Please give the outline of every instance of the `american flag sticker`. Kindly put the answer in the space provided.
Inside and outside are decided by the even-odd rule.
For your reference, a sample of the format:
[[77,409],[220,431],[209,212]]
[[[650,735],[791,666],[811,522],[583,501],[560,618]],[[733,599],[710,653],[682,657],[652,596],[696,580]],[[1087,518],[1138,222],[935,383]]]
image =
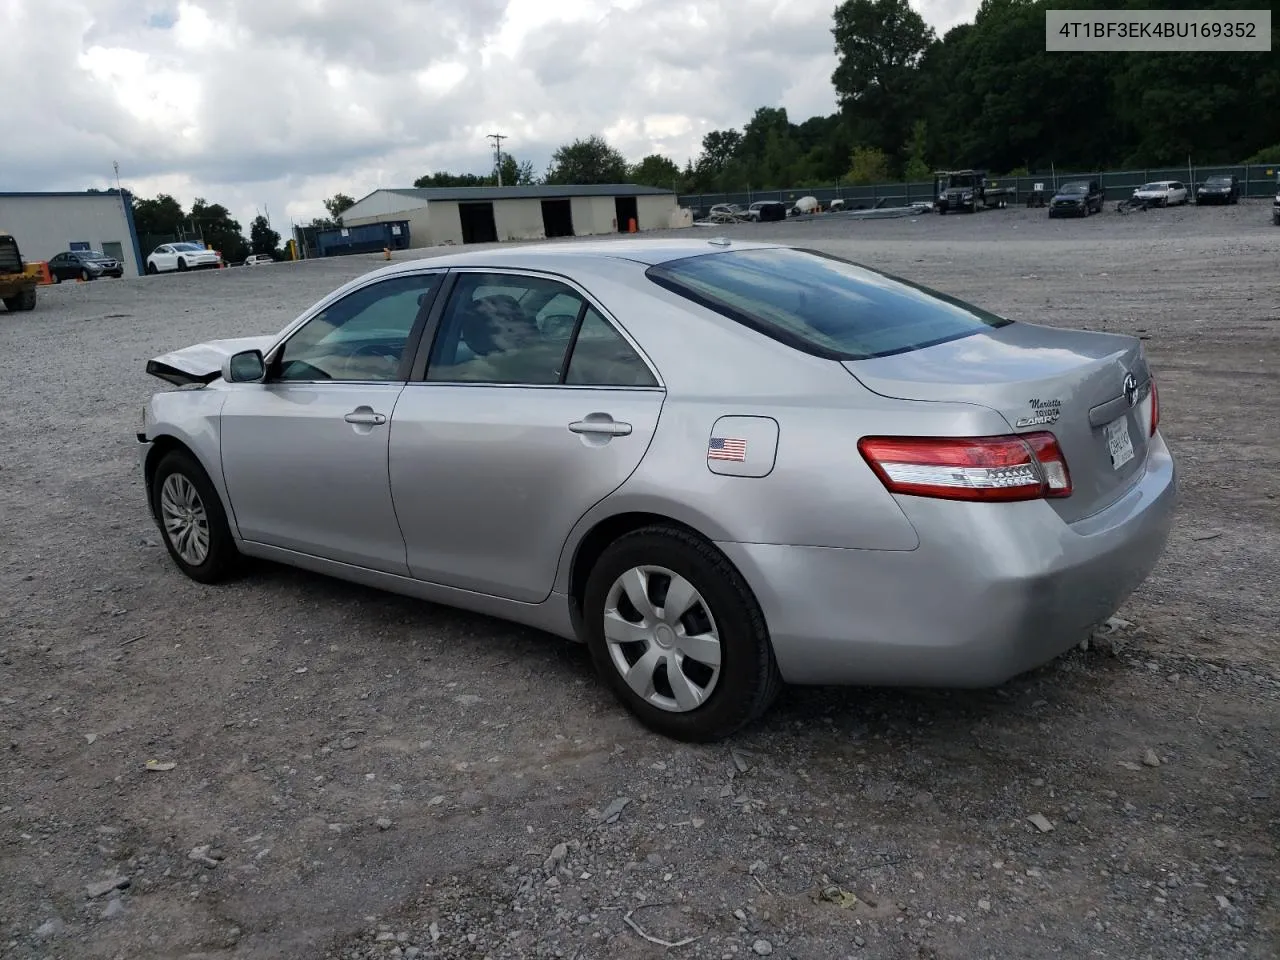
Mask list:
[[745,462],[746,456],[746,440],[735,438],[712,437],[709,442],[707,456],[709,460],[717,460],[741,462]]

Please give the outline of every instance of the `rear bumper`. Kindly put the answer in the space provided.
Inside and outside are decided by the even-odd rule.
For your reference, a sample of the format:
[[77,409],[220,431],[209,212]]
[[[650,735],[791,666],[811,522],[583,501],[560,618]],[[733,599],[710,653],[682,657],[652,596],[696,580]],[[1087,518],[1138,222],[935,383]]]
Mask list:
[[1167,446],[1159,435],[1150,445],[1144,476],[1124,497],[1097,515],[1068,526],[1047,503],[969,504],[904,497],[899,501],[920,534],[921,546],[913,551],[890,552],[732,543],[718,544],[743,573],[761,603],[784,679],[797,684],[860,684],[893,686],[990,687],[1051,661],[1087,637],[1093,627],[1111,616],[1152,571],[1166,546],[1176,500],[1176,470]]

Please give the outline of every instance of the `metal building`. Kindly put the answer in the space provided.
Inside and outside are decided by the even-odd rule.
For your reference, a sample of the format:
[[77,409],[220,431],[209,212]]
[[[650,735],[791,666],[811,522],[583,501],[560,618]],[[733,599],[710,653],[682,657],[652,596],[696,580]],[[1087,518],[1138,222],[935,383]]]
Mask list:
[[114,190],[99,192],[0,192],[0,229],[15,236],[25,261],[47,261],[59,253],[71,250],[95,250],[117,259],[124,265],[126,276],[140,276],[143,269],[143,257],[133,216],[131,193]]
[[412,247],[607,234],[630,231],[633,220],[637,230],[661,229],[679,225],[679,212],[674,191],[631,184],[606,184],[598,185],[542,185],[487,187],[377,189],[342,214],[343,226],[352,227],[378,223],[407,222]]

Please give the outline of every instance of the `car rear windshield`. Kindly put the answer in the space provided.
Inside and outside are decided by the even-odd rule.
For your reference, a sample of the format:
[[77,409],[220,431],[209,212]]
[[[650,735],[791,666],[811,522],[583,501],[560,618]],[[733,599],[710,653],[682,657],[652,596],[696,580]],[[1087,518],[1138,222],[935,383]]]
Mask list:
[[789,248],[767,248],[704,254],[650,266],[645,275],[668,290],[805,352],[838,360],[856,360],[912,351],[1013,322],[949,296],[827,254]]

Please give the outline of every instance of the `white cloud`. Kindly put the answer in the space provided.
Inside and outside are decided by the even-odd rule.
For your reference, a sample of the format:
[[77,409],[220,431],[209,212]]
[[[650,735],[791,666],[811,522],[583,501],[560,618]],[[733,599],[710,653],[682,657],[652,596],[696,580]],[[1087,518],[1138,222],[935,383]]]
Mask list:
[[[0,23],[5,23],[5,56],[0,58],[0,89],[6,90],[5,136],[0,142],[4,189],[79,189],[112,185],[112,162],[118,160],[125,185],[143,195],[170,191],[187,205],[197,195],[229,206],[245,228],[260,207],[269,209],[278,229],[323,213],[322,199],[340,190],[358,197],[380,186],[404,186],[432,170],[483,172],[490,164],[489,132],[508,134],[503,147],[541,172],[558,144],[600,133],[632,160],[657,150],[682,164],[695,155],[707,130],[743,125],[758,106],[784,106],[795,122],[834,110],[831,0],[392,0],[0,0]],[[977,0],[917,0],[916,6],[939,33],[971,17]]]

